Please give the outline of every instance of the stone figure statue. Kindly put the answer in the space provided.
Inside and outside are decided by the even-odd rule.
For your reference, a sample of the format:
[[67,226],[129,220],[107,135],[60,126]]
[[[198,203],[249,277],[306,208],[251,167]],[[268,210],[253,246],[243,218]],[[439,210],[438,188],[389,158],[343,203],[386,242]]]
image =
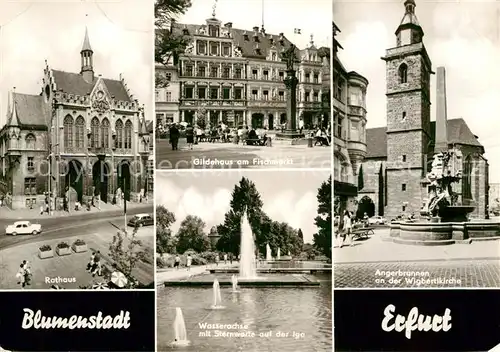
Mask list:
[[288,70],[292,70],[294,69],[294,65],[297,61],[295,54],[295,50],[296,48],[294,44],[290,44],[292,45],[287,49],[282,51],[282,61],[286,62],[287,71]]

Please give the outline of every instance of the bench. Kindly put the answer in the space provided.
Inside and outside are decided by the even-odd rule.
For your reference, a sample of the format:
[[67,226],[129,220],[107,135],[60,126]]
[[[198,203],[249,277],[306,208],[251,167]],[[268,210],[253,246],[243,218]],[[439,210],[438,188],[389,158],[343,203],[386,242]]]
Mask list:
[[357,239],[368,239],[370,235],[374,235],[374,233],[373,228],[367,227],[361,227],[352,230],[352,241],[356,240]]
[[220,140],[221,137],[219,136],[209,136],[208,138],[207,136],[207,141],[213,143]]
[[316,136],[314,138],[314,146],[317,146],[319,144],[321,146],[329,146],[328,139],[326,137]]
[[258,146],[264,145],[264,140],[259,138],[254,138],[250,139],[245,139],[246,145],[260,145]]

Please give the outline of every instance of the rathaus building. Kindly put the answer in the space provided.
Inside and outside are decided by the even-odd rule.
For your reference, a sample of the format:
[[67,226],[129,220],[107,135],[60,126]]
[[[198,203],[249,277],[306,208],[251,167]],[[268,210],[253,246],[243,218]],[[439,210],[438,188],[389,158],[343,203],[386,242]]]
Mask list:
[[95,74],[92,47],[86,30],[80,57],[80,71],[75,73],[57,70],[45,65],[43,72],[42,91],[36,95],[20,93],[14,90],[9,93],[9,102],[6,125],[0,130],[0,193],[4,194],[5,204],[13,209],[38,207],[49,195],[57,209],[61,208],[65,198],[70,202],[86,202],[93,198],[105,203],[118,203],[117,194],[133,201],[139,201],[141,195],[152,191],[147,169],[151,136],[148,130],[143,108],[131,93],[124,79],[111,79]]
[[[214,126],[223,123],[231,127],[246,125],[255,128],[279,129],[286,120],[286,88],[284,82],[286,75],[286,64],[281,61],[281,52],[292,44],[282,33],[276,34],[267,33],[264,28],[255,27],[246,30],[234,28],[231,22],[224,24],[214,16],[202,24],[187,24],[173,23],[170,29],[174,34],[189,37],[189,43],[185,51],[177,60],[166,65],[157,65],[157,70],[171,81],[167,88],[157,87],[156,96],[156,115],[157,123],[184,123]],[[331,113],[322,102],[327,94],[323,84],[324,63],[328,60],[329,48],[316,48],[312,36],[308,48],[297,50],[297,62],[296,66],[299,83],[297,89],[297,122],[302,119],[306,127],[321,126],[327,128]]]

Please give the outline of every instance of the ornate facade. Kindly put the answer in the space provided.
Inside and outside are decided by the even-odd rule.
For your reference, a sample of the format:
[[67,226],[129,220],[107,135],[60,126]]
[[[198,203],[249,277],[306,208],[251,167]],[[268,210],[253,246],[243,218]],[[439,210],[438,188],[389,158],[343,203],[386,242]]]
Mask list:
[[367,152],[365,127],[367,122],[366,95],[368,80],[354,71],[347,71],[336,55],[338,48],[342,48],[336,40],[335,35],[339,30],[333,22],[334,59],[333,66],[333,115],[334,155],[334,186],[337,204],[337,212],[342,213],[344,209],[355,211],[357,194],[357,174]]
[[44,71],[42,91],[38,96],[11,92],[6,124],[0,132],[1,184],[7,205],[13,208],[33,207],[45,199],[46,193],[50,193],[57,207],[61,207],[65,196],[69,196],[69,200],[84,202],[93,197],[99,197],[104,203],[113,203],[116,199],[117,189],[121,190],[126,198],[137,201],[142,194],[152,191],[147,169],[151,136],[148,131],[143,108],[130,92],[123,78],[116,80],[94,75],[93,52],[86,30],[81,55],[81,73],[72,73],[52,69],[46,64]]
[[[190,43],[180,57],[177,65],[179,81],[179,119],[174,122],[198,123],[203,120],[207,125],[216,125],[223,122],[229,126],[247,125],[259,128],[279,129],[286,120],[286,90],[284,82],[286,75],[286,65],[281,59],[281,52],[292,44],[282,33],[278,35],[268,34],[263,28],[255,27],[251,30],[234,29],[231,22],[224,24],[216,18],[210,18],[200,25],[174,23],[171,30],[190,39]],[[305,125],[328,125],[330,111],[324,111],[322,104],[323,86],[323,58],[319,55],[311,37],[309,48],[295,51],[299,62],[296,67],[299,80],[297,91],[297,126],[299,120],[303,119]],[[175,85],[169,89],[173,98]],[[176,77],[175,73],[170,73],[171,77]]]

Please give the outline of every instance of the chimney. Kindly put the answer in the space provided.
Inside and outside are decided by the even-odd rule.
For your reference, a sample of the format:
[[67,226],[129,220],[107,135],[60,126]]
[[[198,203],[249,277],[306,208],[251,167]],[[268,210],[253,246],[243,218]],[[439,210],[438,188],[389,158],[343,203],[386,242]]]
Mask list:
[[254,26],[253,29],[254,32],[257,33],[259,32],[259,27],[258,26]]
[[224,25],[226,28],[232,28],[232,22],[229,22]]
[[437,70],[436,80],[437,84],[436,93],[437,99],[436,116],[435,139],[435,153],[443,152],[448,150],[447,116],[446,89],[446,78],[445,67],[438,67]]

